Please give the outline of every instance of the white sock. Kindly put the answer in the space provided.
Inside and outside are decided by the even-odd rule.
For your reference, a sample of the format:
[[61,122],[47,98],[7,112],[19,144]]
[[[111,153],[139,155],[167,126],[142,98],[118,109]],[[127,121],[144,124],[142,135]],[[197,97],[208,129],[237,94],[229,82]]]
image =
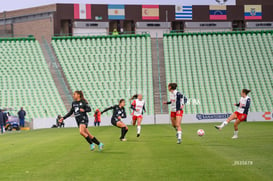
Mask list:
[[140,134],[141,130],[141,126],[137,126],[137,134]]
[[177,131],[178,137],[178,139],[181,139],[182,137],[182,131]]
[[238,136],[238,130],[236,131],[234,131],[234,136]]
[[222,128],[228,124],[227,120],[226,122],[225,120],[220,126],[220,128]]

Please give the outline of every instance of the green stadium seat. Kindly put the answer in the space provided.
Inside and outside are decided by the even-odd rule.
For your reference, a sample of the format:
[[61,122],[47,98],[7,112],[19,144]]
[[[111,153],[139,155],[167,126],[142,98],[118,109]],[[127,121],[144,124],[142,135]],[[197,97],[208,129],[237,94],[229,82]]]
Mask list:
[[185,107],[185,112],[189,114],[204,113],[218,113],[233,112],[235,108],[233,104],[238,101],[240,94],[240,90],[244,88],[248,88],[252,90],[251,96],[252,102],[251,111],[255,112],[268,111],[272,110],[273,94],[272,95],[273,85],[273,63],[272,59],[273,55],[273,38],[272,31],[262,31],[257,32],[235,32],[229,33],[225,32],[217,33],[205,33],[165,34],[163,40],[166,75],[166,82],[177,82],[181,91],[191,98],[200,100],[201,105],[190,105]]
[[[52,45],[70,86],[72,90],[82,90],[89,101],[93,109],[98,108],[102,110],[107,107],[118,103],[118,99],[125,98],[127,104],[126,108],[128,115],[130,111],[129,108],[129,97],[138,92],[143,94],[146,101],[147,114],[150,115],[154,114],[153,87],[152,70],[151,41],[150,37],[145,35],[142,36],[134,35],[128,36],[120,36],[80,37],[76,39],[52,37]],[[112,113],[106,113],[109,115]]]
[[1,107],[12,108],[18,111],[20,107],[24,107],[27,113],[27,118],[35,118],[56,117],[56,115],[65,111],[65,107],[58,92],[50,73],[38,41],[33,38],[12,38],[8,39],[0,39],[0,57],[1,77],[0,83],[1,93],[0,97],[1,103]]

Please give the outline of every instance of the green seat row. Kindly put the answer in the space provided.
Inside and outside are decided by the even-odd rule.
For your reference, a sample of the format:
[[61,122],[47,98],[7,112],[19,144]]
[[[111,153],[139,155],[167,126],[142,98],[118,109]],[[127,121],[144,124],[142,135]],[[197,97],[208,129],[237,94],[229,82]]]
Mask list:
[[180,90],[186,94],[190,99],[190,104],[185,109],[186,113],[220,113],[233,112],[236,108],[232,105],[239,101],[241,89],[246,88],[251,89],[252,106],[250,111],[257,112],[272,111],[273,96],[272,92],[273,88],[273,31],[251,31],[249,32],[224,32],[202,33],[187,33],[165,34],[163,39],[166,74],[166,82],[177,82]]
[[5,38],[0,40],[0,65],[1,69],[0,84],[1,92],[0,96],[1,104],[0,106],[6,108],[12,108],[18,111],[20,107],[24,107],[27,113],[27,118],[40,118],[53,117],[65,111],[64,105],[58,92],[51,75],[39,44],[34,38]]
[[[152,68],[151,43],[150,35],[122,35],[120,36],[103,36],[81,37],[52,37],[52,46],[60,63],[71,89],[74,90],[82,90],[85,94],[86,99],[90,102],[91,107],[94,109],[98,108],[101,110],[107,107],[118,103],[119,99],[124,98],[126,101],[126,107],[127,113],[132,112],[129,109],[129,97],[136,93],[142,93],[146,102],[147,114],[151,116],[154,112]],[[106,113],[109,115],[112,113]]]

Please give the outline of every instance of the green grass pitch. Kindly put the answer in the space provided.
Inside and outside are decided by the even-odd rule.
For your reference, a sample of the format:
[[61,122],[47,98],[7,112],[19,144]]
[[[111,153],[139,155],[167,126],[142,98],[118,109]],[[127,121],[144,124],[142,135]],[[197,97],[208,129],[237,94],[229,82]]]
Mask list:
[[[45,180],[52,181],[57,181],[61,180],[68,181],[81,180],[104,181],[150,181],[213,180],[251,180],[260,181],[273,179],[273,123],[267,122],[259,122],[254,123],[242,123],[239,127],[239,140],[231,140],[233,133],[233,125],[231,124],[226,127],[220,132],[213,127],[214,124],[186,124],[182,125],[183,131],[183,142],[180,146],[176,144],[175,131],[170,125],[146,125],[142,126],[142,134],[140,138],[136,138],[136,128],[130,125],[127,137],[128,142],[119,142],[120,130],[114,127],[92,127],[88,129],[100,140],[105,144],[105,148],[103,152],[96,151],[91,152],[87,143],[79,134],[77,128],[55,129],[48,129],[11,133],[0,136],[0,163],[1,167],[0,180],[41,181]],[[204,137],[198,137],[196,131],[200,128],[204,129],[206,133]]]

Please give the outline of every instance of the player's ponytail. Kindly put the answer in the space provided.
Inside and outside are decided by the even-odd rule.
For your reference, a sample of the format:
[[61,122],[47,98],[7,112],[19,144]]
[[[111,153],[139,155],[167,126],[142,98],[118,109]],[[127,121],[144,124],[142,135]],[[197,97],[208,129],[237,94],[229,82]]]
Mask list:
[[248,89],[243,89],[242,92],[246,94],[246,95],[252,91]]
[[135,100],[133,99],[137,99],[138,95],[139,94],[136,94],[132,96],[129,100],[130,101]]
[[87,105],[88,103],[88,102],[84,97],[83,92],[80,90],[76,91],[75,92],[80,95],[81,100],[85,101]]

